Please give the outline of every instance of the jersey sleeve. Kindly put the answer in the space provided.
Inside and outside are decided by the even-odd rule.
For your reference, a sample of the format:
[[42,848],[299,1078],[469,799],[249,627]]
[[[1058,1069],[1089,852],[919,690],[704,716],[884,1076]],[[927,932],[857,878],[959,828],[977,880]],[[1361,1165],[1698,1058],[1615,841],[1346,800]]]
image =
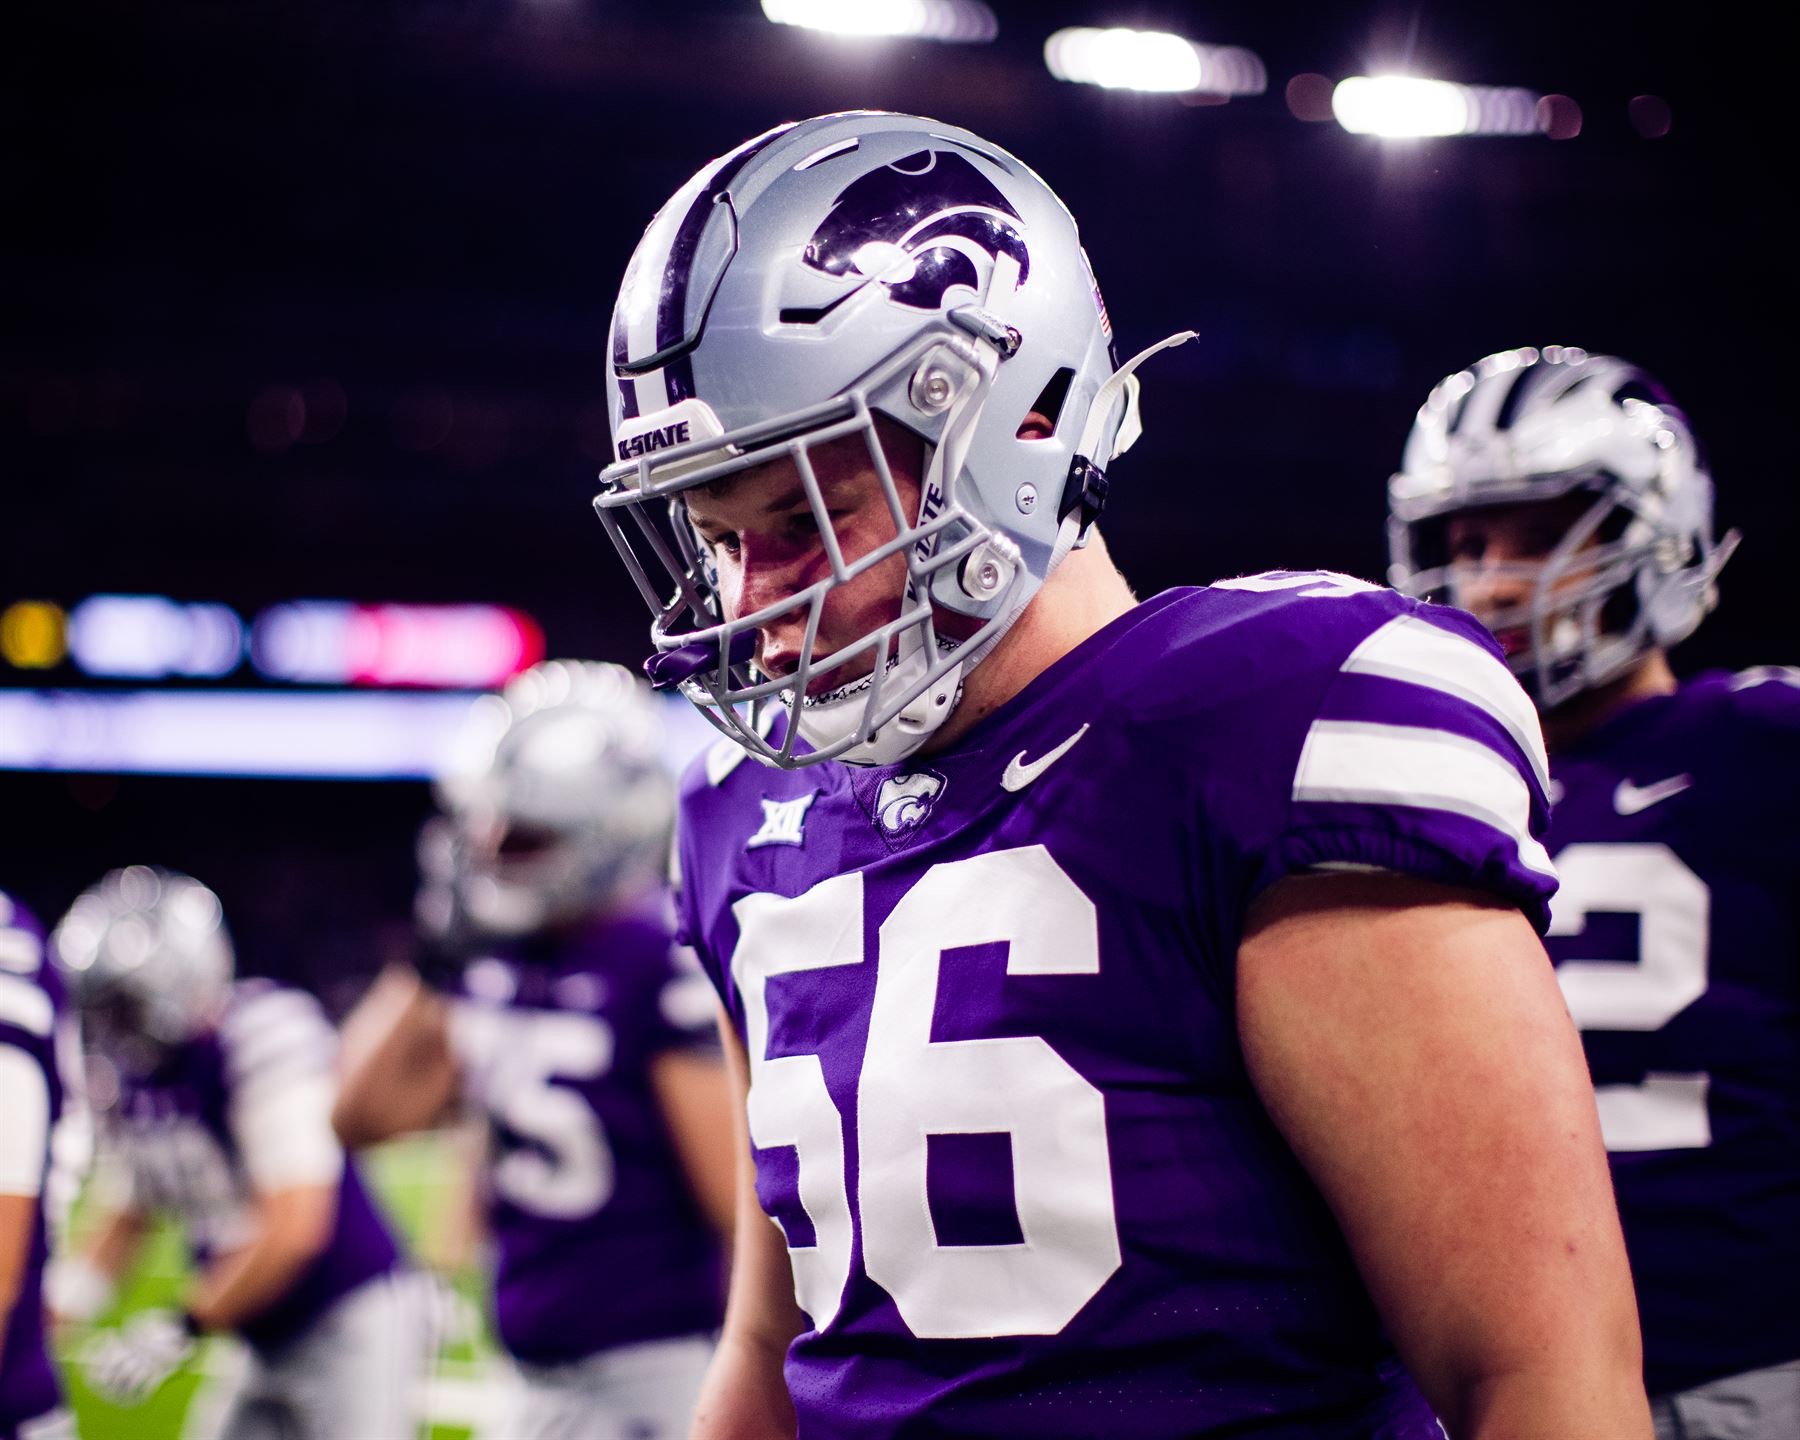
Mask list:
[[228,1013],[219,1030],[229,1096],[229,1122],[248,1176],[259,1192],[336,1182],[343,1170],[344,1156],[329,1122],[335,1095],[335,1035],[315,1000],[301,991],[271,987],[240,998]]
[[1519,906],[1540,933],[1547,927],[1556,874],[1542,839],[1549,822],[1548,762],[1535,709],[1484,630],[1467,614],[1445,607],[1404,602],[1357,642],[1324,683],[1293,764],[1283,823],[1263,840],[1254,859],[1252,896],[1289,873],[1339,869],[1383,870],[1485,891]]
[[1800,667],[1760,666],[1731,675],[1728,684],[1732,772],[1742,777],[1736,801],[1746,834],[1756,835],[1767,862],[1784,869],[1790,877],[1790,889],[1800,894],[1800,829],[1792,821],[1800,809]]
[[0,1128],[0,1195],[36,1197],[41,1194],[45,1178],[50,1120],[50,1090],[40,1059],[8,1040],[6,1027],[0,1025],[0,1112],[7,1118]]
[[30,914],[0,893],[0,1118],[0,1194],[38,1197],[44,1186],[50,1131],[57,1103],[52,1087],[55,1039],[59,1019],[54,995],[45,985],[43,934]]
[[[661,927],[645,927],[642,938],[645,979],[645,1013],[639,1017],[646,1053],[653,1055],[672,1050],[716,1051],[718,1046],[715,1018],[716,1000],[713,988],[679,919]],[[671,895],[670,904],[678,908],[678,897]]]
[[708,931],[701,910],[701,895],[711,877],[704,855],[699,852],[699,838],[705,834],[709,823],[708,808],[718,803],[717,788],[747,755],[733,740],[721,740],[690,763],[682,779],[671,866],[675,945],[690,960],[716,1000],[730,1004],[730,984],[723,966],[707,944]]

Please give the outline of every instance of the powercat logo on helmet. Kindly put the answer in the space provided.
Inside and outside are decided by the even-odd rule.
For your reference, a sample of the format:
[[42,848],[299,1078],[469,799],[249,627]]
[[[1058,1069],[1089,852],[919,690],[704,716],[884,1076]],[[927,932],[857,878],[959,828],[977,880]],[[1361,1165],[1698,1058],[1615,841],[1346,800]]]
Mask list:
[[872,282],[879,282],[894,303],[922,310],[941,309],[947,290],[960,284],[981,295],[986,278],[976,263],[984,258],[988,267],[1003,252],[1015,259],[1021,283],[1029,272],[1029,256],[1018,213],[999,190],[967,158],[947,150],[921,150],[861,176],[842,191],[803,249],[802,264],[832,276],[860,276],[865,282],[817,311],[784,313],[784,319],[817,321]]
[[617,442],[618,459],[622,461],[638,457],[650,452],[688,442],[690,438],[690,422],[683,421],[669,425],[650,429]]

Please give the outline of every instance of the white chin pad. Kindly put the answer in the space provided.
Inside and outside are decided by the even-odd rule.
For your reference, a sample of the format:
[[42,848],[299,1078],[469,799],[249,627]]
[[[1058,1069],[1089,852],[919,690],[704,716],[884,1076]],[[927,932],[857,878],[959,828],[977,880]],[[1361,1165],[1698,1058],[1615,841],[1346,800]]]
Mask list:
[[[873,736],[846,749],[836,757],[846,763],[869,766],[894,764],[916,751],[949,717],[955,708],[963,666],[956,666],[924,689],[908,706],[876,730]],[[816,749],[824,749],[857,732],[864,721],[870,694],[865,688],[832,702],[799,707],[798,729],[801,737]],[[889,672],[888,687],[910,688],[928,667],[917,630],[912,630],[901,641],[901,657]]]

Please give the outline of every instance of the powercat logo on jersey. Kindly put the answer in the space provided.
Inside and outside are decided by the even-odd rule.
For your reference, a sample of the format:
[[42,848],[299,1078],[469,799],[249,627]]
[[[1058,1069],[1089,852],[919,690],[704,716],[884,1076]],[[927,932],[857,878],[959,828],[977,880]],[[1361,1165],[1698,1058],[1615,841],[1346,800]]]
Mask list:
[[[1021,284],[1030,270],[1020,217],[998,188],[964,157],[949,150],[921,150],[861,176],[843,190],[804,248],[802,264],[830,275],[880,283],[894,303],[923,310],[941,309],[947,291],[958,284],[981,296],[995,260],[1004,252],[1016,262]],[[784,318],[817,321],[865,287],[861,285],[817,311],[784,312]]]
[[663,427],[654,428],[620,441],[618,445],[618,457],[621,461],[639,457],[647,453],[685,443],[690,440],[690,424],[686,420]]
[[945,778],[934,771],[922,770],[908,775],[890,777],[882,783],[876,800],[875,817],[884,834],[892,838],[916,829],[924,823],[945,786]]

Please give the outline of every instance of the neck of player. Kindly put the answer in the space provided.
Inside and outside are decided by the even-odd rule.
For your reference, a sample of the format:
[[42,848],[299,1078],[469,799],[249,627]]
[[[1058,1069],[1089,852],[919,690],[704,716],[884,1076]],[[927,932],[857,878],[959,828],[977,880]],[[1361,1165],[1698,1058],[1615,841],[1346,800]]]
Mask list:
[[1624,674],[1605,684],[1584,692],[1541,717],[1546,746],[1553,753],[1559,753],[1576,745],[1606,721],[1644,699],[1674,693],[1679,686],[1663,650],[1653,649]]
[[1013,698],[1044,670],[1137,604],[1137,598],[1113,562],[1097,529],[1083,548],[1071,551],[1034,597],[1008,633],[966,678],[961,699],[954,713],[923,747],[922,754],[939,753],[954,746],[971,728]]

